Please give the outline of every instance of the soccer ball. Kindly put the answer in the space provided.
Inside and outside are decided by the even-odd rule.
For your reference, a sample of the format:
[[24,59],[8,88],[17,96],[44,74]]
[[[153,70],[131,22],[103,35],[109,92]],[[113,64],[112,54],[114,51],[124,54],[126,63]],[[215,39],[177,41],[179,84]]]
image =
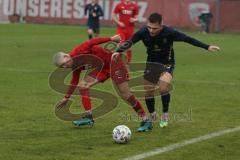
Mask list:
[[112,136],[114,141],[117,143],[121,144],[125,144],[126,143],[130,140],[131,136],[131,131],[127,126],[123,125],[120,125],[116,126],[113,130]]

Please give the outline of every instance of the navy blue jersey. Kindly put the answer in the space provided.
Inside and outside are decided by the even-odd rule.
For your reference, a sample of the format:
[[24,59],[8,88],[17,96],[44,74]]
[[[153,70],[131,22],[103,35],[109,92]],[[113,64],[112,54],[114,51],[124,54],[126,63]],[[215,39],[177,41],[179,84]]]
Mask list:
[[[85,17],[88,13],[89,20],[96,20],[96,19],[98,20],[100,16],[103,16],[103,11],[100,5],[99,4],[95,4],[89,3],[91,4],[87,4],[85,7]],[[97,16],[95,17],[91,14],[96,13]]]
[[141,40],[144,44],[147,49],[147,55],[148,53],[147,62],[154,62],[163,64],[168,65],[174,65],[175,63],[174,53],[173,44],[174,41],[182,41],[201,48],[208,49],[209,45],[206,44],[186,35],[185,34],[167,26],[163,26],[163,28],[161,32],[157,35],[153,37],[150,34],[146,26],[145,26],[135,33],[130,40],[126,41],[126,43],[121,45],[120,46],[117,50],[119,52],[125,51],[126,50],[132,46],[132,44],[134,44]]

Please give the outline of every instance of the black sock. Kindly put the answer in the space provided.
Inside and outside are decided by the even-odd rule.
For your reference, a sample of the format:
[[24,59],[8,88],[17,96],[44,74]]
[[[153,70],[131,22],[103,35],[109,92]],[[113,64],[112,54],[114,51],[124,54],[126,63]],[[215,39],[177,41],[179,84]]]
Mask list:
[[149,98],[145,98],[145,102],[147,106],[149,113],[153,113],[155,110],[155,101],[154,97],[147,97]]
[[93,35],[92,37],[92,34],[88,34],[89,40],[92,39]]
[[164,113],[168,112],[169,108],[170,99],[170,95],[168,92],[168,94],[161,96],[162,104],[162,112]]

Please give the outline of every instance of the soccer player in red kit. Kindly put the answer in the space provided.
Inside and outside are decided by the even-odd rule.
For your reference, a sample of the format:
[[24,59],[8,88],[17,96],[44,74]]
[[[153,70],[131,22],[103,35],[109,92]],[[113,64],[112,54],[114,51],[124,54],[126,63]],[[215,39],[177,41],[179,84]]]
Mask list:
[[[131,2],[131,0],[122,0],[114,9],[112,19],[113,17],[113,19],[117,25],[117,34],[119,34],[122,42],[131,38],[134,32],[135,21],[136,22],[138,21],[137,17],[139,12],[139,9],[136,3],[135,2]],[[132,51],[129,49],[127,52],[127,62],[130,63],[132,58]]]
[[[111,41],[115,41],[116,42],[120,40],[119,34],[115,36],[109,37],[95,38],[83,43],[79,45],[75,48],[68,54],[62,52],[56,53],[53,59],[54,63],[57,67],[66,68],[72,68],[73,71],[72,76],[71,84],[65,96],[57,105],[58,108],[64,107],[67,103],[71,95],[77,86],[79,86],[82,99],[83,106],[86,112],[86,116],[79,119],[80,120],[73,121],[73,125],[79,126],[94,123],[92,114],[91,110],[91,100],[89,96],[89,89],[96,84],[104,81],[111,77],[111,78],[119,91],[121,98],[130,104],[138,115],[142,118],[141,126],[138,129],[139,132],[147,131],[152,129],[152,123],[148,119],[142,106],[138,99],[131,93],[128,84],[128,73],[126,68],[123,62],[120,57],[116,60],[112,61],[111,57],[113,53],[110,51],[103,48],[97,45],[99,44]],[[79,77],[82,70],[86,70],[87,69],[93,69],[84,79],[79,81]],[[91,62],[93,57],[95,62]]]

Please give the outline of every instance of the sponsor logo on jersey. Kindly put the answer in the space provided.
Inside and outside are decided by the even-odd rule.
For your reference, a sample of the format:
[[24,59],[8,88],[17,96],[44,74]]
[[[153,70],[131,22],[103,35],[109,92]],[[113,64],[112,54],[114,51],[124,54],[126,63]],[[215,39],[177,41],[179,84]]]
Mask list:
[[122,10],[122,14],[128,15],[132,15],[133,13],[133,11],[131,10]]

